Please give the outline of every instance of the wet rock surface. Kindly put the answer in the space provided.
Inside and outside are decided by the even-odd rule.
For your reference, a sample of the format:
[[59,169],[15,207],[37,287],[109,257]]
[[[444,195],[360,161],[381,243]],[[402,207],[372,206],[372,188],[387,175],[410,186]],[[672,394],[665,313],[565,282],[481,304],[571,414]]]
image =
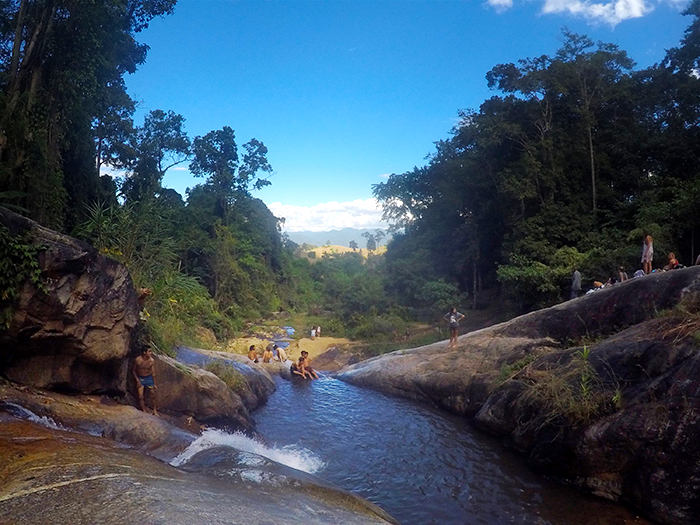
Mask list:
[[134,451],[117,447],[107,440],[47,429],[24,421],[4,421],[0,427],[0,474],[0,522],[32,524],[113,524],[136,523],[171,524],[207,523],[283,524],[368,524],[395,523],[377,507],[345,493],[324,487],[316,487],[301,480],[295,481],[290,473],[284,474],[285,484],[271,486],[255,483],[238,483],[226,476],[209,475],[203,472],[186,472]]
[[314,358],[312,363],[314,368],[321,371],[336,372],[346,366],[359,362],[359,358],[351,351],[342,349],[338,346],[334,346]]
[[700,268],[696,267],[637,278],[548,309],[537,311],[501,324],[461,336],[456,349],[451,349],[443,342],[411,350],[398,351],[341,369],[337,378],[392,394],[434,403],[450,411],[471,417],[479,427],[503,438],[504,442],[527,456],[529,464],[540,471],[610,499],[627,501],[658,522],[679,524],[700,523],[700,347],[697,340],[700,323],[697,318],[671,314],[659,317],[659,312],[677,305],[684,293],[697,292],[700,285]]
[[143,412],[133,407],[120,404],[107,396],[66,395],[25,386],[6,383],[0,384],[0,410],[21,418],[40,418],[44,423],[71,430],[77,433],[107,438],[123,445],[164,460],[168,461],[184,450],[195,438],[200,429],[196,421],[185,418],[176,418],[165,415],[158,417]]

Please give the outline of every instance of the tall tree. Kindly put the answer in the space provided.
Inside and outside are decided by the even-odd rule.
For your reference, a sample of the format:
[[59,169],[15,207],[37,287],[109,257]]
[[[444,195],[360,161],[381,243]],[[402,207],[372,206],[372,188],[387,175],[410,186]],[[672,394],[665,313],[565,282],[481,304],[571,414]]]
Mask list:
[[185,120],[182,116],[171,111],[155,110],[148,113],[144,120],[144,124],[132,137],[133,146],[131,151],[133,155],[131,163],[132,174],[124,180],[122,191],[129,201],[137,201],[151,198],[162,191],[162,180],[168,170],[177,165],[186,162],[191,155],[191,142],[183,128]]
[[155,17],[172,12],[176,0],[108,0],[97,2],[73,0],[6,0],[0,13],[0,47],[9,51],[0,57],[3,74],[0,78],[0,189],[30,192],[24,203],[36,220],[54,226],[60,226],[64,220],[63,211],[69,197],[73,203],[80,203],[94,196],[100,186],[95,166],[97,155],[93,125],[109,113],[109,104],[124,105],[124,98],[104,95],[109,90],[123,91],[122,75],[134,71],[145,59],[147,46],[138,43],[134,37]]
[[194,158],[190,164],[190,169],[195,176],[200,177],[207,176],[206,184],[216,196],[216,215],[225,218],[237,196],[247,196],[252,183],[253,188],[257,189],[269,184],[268,180],[260,176],[260,172],[267,173],[273,171],[267,160],[267,149],[262,142],[253,139],[243,146],[245,152],[240,164],[234,130],[228,126],[224,126],[221,130],[212,131],[204,136],[195,137],[193,145]]

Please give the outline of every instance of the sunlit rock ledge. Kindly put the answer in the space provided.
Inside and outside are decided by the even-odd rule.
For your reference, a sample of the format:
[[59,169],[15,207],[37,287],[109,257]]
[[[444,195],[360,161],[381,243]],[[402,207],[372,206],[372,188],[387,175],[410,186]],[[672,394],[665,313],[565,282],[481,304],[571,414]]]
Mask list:
[[[565,303],[461,336],[455,349],[447,348],[446,342],[386,354],[342,369],[336,377],[347,382],[430,403],[473,419],[477,426],[503,438],[504,443],[526,455],[530,465],[543,472],[607,498],[629,502],[658,522],[678,524],[700,523],[700,300],[700,266],[636,278]],[[671,310],[683,299],[686,312]]]

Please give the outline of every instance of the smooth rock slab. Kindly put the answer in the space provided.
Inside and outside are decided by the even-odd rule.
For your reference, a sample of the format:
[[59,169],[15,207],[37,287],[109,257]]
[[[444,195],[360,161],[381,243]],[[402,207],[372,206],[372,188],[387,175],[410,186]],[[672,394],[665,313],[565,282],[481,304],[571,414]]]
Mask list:
[[377,507],[354,496],[324,487],[315,488],[304,482],[292,483],[268,491],[202,473],[186,472],[131,450],[119,449],[106,440],[51,430],[26,422],[3,422],[0,426],[0,451],[0,522],[44,525],[85,524],[120,525],[130,523],[161,524],[165,525],[198,523],[256,525],[376,524],[397,523]]

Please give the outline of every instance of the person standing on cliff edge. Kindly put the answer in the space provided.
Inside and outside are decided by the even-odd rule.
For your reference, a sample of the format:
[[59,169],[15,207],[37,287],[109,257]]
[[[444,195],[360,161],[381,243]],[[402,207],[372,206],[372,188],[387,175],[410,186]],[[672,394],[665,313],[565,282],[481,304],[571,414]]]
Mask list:
[[574,271],[572,275],[572,279],[570,299],[575,299],[581,295],[582,287],[581,275],[577,267],[574,267]]
[[643,244],[641,262],[643,267],[644,273],[648,275],[652,272],[653,250],[653,240],[651,235],[646,234],[643,239]]
[[155,367],[155,361],[150,346],[144,346],[140,356],[136,357],[132,371],[135,378],[140,405],[142,412],[147,412],[144,397],[144,390],[148,389],[153,407],[153,415],[158,416],[156,402]]
[[455,307],[451,307],[449,312],[443,317],[448,321],[450,329],[450,342],[448,346],[450,348],[456,347],[458,333],[459,321],[465,317],[462,313],[458,312]]

